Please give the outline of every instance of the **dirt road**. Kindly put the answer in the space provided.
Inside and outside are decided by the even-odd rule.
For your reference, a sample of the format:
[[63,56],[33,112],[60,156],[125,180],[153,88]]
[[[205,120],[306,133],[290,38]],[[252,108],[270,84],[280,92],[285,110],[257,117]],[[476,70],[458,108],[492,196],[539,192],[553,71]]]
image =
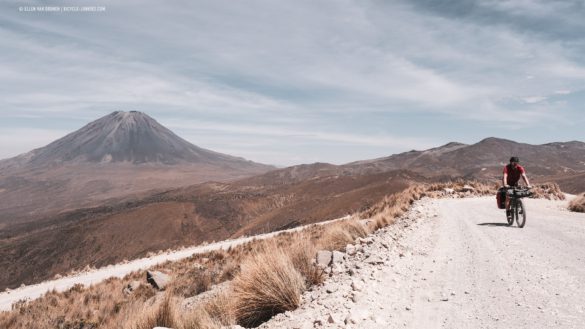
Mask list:
[[337,268],[336,273],[324,286],[304,295],[304,303],[298,310],[279,316],[263,327],[311,328],[316,324],[329,328],[583,328],[585,324],[585,215],[564,211],[565,201],[526,200],[528,219],[524,229],[506,226],[503,211],[496,208],[494,197],[484,198],[428,200],[420,201],[399,224],[376,233],[371,241],[362,241],[355,256],[346,255],[347,260]]
[[52,290],[60,291],[64,291],[70,288],[76,284],[82,284],[86,286],[98,283],[106,279],[113,277],[123,277],[132,272],[147,269],[159,264],[169,261],[177,261],[191,256],[195,254],[199,254],[215,250],[226,249],[245,243],[254,239],[267,239],[283,232],[289,232],[301,230],[316,225],[322,225],[348,218],[347,216],[336,219],[280,231],[248,237],[244,237],[235,239],[222,241],[205,245],[195,246],[179,250],[162,253],[152,257],[137,259],[125,263],[108,266],[73,275],[28,286],[21,287],[17,289],[0,293],[0,311],[10,310],[13,303],[22,300],[33,300]]

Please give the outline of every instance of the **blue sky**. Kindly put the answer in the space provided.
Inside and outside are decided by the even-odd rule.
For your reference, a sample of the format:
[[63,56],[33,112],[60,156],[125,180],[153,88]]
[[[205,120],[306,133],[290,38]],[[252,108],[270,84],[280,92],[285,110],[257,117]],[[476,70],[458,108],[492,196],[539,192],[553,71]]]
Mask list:
[[[424,149],[454,141],[474,143],[486,137],[494,136],[535,144],[557,141],[584,140],[585,62],[585,3],[581,1],[494,0],[314,1],[76,0],[4,0],[0,5],[0,158],[7,158],[42,146],[114,110],[138,110],[146,113],[196,145],[266,163],[282,165],[316,162],[340,163],[384,156],[413,149]],[[74,6],[97,5],[107,7],[104,13],[79,13],[19,12],[19,6]]]

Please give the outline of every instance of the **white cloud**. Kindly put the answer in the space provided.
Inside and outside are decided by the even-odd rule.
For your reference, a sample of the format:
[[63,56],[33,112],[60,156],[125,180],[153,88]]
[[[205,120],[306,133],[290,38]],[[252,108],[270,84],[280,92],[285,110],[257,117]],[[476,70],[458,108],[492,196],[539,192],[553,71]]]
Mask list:
[[525,97],[521,99],[526,103],[531,104],[538,103],[547,99],[547,97],[541,96],[528,96],[530,97]]
[[564,89],[560,90],[556,90],[554,93],[558,95],[566,95],[571,94],[572,91],[567,89]]
[[[47,116],[79,116],[86,120],[95,118],[96,114],[119,109],[135,109],[157,114],[162,122],[173,122],[173,117],[196,121],[196,128],[212,131],[242,138],[241,143],[256,145],[260,139],[291,137],[287,143],[315,141],[321,149],[332,143],[378,148],[381,156],[390,149],[398,151],[429,146],[428,137],[416,138],[414,133],[403,133],[418,130],[420,118],[443,118],[454,128],[432,127],[437,138],[460,127],[475,126],[477,132],[493,135],[493,128],[539,127],[553,122],[560,124],[576,111],[569,103],[545,101],[555,95],[566,95],[584,89],[585,66],[580,57],[582,40],[545,39],[533,33],[525,33],[500,22],[489,26],[489,16],[479,23],[465,18],[439,15],[412,5],[410,1],[386,2],[360,2],[348,0],[332,2],[297,1],[277,4],[265,1],[229,2],[176,1],[172,3],[149,0],[108,3],[108,14],[96,16],[75,15],[29,18],[0,12],[0,21],[7,23],[0,27],[0,86],[0,118]],[[479,7],[520,17],[556,19],[568,10],[566,6],[549,2],[524,0],[520,1],[482,1]],[[347,118],[359,118],[348,126]]]

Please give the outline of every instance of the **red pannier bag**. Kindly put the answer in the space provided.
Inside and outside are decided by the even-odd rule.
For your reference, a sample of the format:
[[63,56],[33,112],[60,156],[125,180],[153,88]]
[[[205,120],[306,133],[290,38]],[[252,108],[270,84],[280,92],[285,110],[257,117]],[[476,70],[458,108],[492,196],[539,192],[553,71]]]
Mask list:
[[496,195],[497,205],[499,209],[505,209],[506,191],[506,189],[502,187],[502,188],[499,189]]

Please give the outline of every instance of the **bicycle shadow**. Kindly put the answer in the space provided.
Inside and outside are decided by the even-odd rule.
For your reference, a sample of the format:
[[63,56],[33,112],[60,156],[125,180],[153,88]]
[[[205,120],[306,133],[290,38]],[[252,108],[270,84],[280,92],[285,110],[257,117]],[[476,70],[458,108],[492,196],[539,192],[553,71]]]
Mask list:
[[508,223],[496,222],[486,223],[488,222],[484,223],[480,223],[476,225],[480,226],[484,226],[499,227],[504,227],[517,228],[517,227],[506,224]]

